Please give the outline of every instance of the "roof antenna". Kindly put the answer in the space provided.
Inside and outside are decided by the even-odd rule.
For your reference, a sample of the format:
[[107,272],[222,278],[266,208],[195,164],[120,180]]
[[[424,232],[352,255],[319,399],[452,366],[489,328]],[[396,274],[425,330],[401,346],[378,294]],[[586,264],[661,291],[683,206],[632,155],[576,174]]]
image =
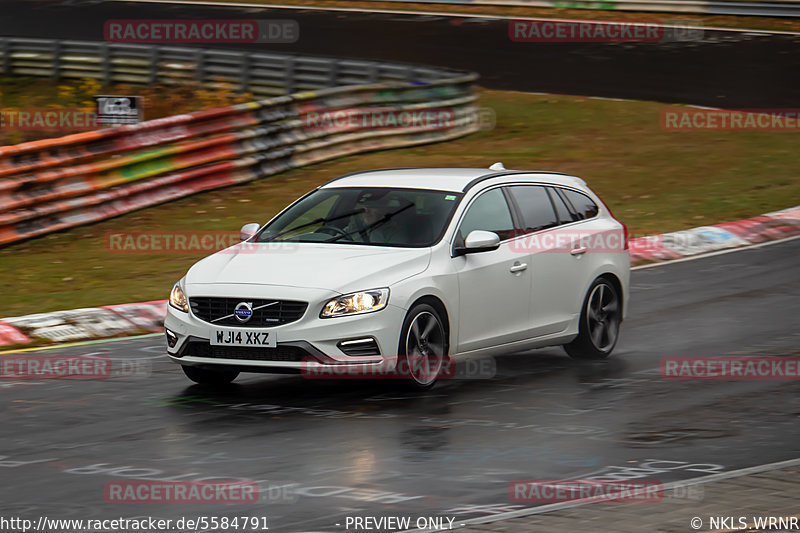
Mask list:
[[493,164],[488,168],[491,170],[497,171],[506,170],[502,162],[497,162]]

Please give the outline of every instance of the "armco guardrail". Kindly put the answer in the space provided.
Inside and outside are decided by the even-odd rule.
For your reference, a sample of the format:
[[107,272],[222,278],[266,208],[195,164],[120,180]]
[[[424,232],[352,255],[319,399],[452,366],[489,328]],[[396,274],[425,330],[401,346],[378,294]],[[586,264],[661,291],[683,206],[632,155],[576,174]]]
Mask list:
[[212,86],[224,82],[232,82],[238,90],[262,97],[288,94],[298,91],[350,85],[401,82],[423,83],[454,76],[452,71],[422,66],[370,61],[229,50],[96,42],[0,37],[0,74],[6,75],[50,77],[54,79],[71,79],[94,78],[106,85],[114,83],[153,84],[171,85],[194,81]]
[[[800,17],[800,2],[796,0],[758,1],[674,0],[418,0],[423,3],[441,4],[494,5],[524,7],[559,8],[634,11],[648,11],[681,14],[689,13],[694,14],[784,17]],[[405,2],[408,0],[387,0],[390,1]]]
[[[425,68],[421,79],[348,86],[301,92],[223,108],[158,119],[151,121],[0,148],[0,245],[102,219],[210,189],[258,179],[288,169],[354,153],[447,140],[478,131],[480,115],[472,85],[477,75]],[[438,79],[425,77],[437,73]]]

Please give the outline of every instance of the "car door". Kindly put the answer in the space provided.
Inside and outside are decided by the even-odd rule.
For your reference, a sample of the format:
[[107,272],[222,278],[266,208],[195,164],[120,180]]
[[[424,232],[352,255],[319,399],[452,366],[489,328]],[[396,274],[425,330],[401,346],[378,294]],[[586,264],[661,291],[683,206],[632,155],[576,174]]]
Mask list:
[[497,250],[468,254],[452,258],[459,284],[459,319],[458,352],[469,351],[524,339],[529,328],[528,316],[529,308],[530,273],[523,257],[509,245],[515,232],[511,210],[502,188],[496,187],[481,193],[469,205],[460,221],[455,240],[455,246],[463,244],[463,240],[472,230],[483,230],[498,233],[502,242]]
[[573,223],[573,215],[558,195],[548,187],[541,185],[514,185],[507,187],[514,207],[518,210],[524,236],[516,241],[516,247],[528,254],[526,260],[529,265],[531,284],[530,292],[531,296],[530,321],[533,337],[560,332],[564,330],[579,310],[579,306],[574,303],[577,292],[582,290],[582,257],[572,255],[572,241],[568,224]]

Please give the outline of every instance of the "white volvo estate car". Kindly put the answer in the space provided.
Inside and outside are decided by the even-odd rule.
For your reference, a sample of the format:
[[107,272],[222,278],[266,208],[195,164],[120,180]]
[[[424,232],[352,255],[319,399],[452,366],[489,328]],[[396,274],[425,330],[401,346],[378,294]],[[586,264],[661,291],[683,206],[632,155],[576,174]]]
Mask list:
[[197,262],[172,289],[165,324],[169,355],[195,383],[212,384],[230,383],[241,372],[305,372],[336,377],[341,369],[360,368],[366,376],[396,373],[418,388],[430,387],[453,361],[560,344],[574,358],[604,358],[614,349],[627,305],[629,278],[627,230],[581,179],[561,173],[505,170],[499,162],[488,169],[390,169],[361,172],[337,178],[303,196],[263,226],[248,224],[241,229],[242,242]]

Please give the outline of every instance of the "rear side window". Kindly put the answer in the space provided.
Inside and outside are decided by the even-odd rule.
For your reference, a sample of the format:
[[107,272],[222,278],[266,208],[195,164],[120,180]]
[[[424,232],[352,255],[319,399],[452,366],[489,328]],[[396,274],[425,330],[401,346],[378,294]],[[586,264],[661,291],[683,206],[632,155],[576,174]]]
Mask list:
[[566,189],[562,189],[562,192],[565,196],[581,219],[596,217],[599,211],[598,207],[591,198],[581,193]]
[[522,223],[525,233],[553,227],[558,225],[558,219],[555,212],[547,191],[545,187],[521,185],[522,186],[510,186],[508,188],[518,207],[522,218]]

